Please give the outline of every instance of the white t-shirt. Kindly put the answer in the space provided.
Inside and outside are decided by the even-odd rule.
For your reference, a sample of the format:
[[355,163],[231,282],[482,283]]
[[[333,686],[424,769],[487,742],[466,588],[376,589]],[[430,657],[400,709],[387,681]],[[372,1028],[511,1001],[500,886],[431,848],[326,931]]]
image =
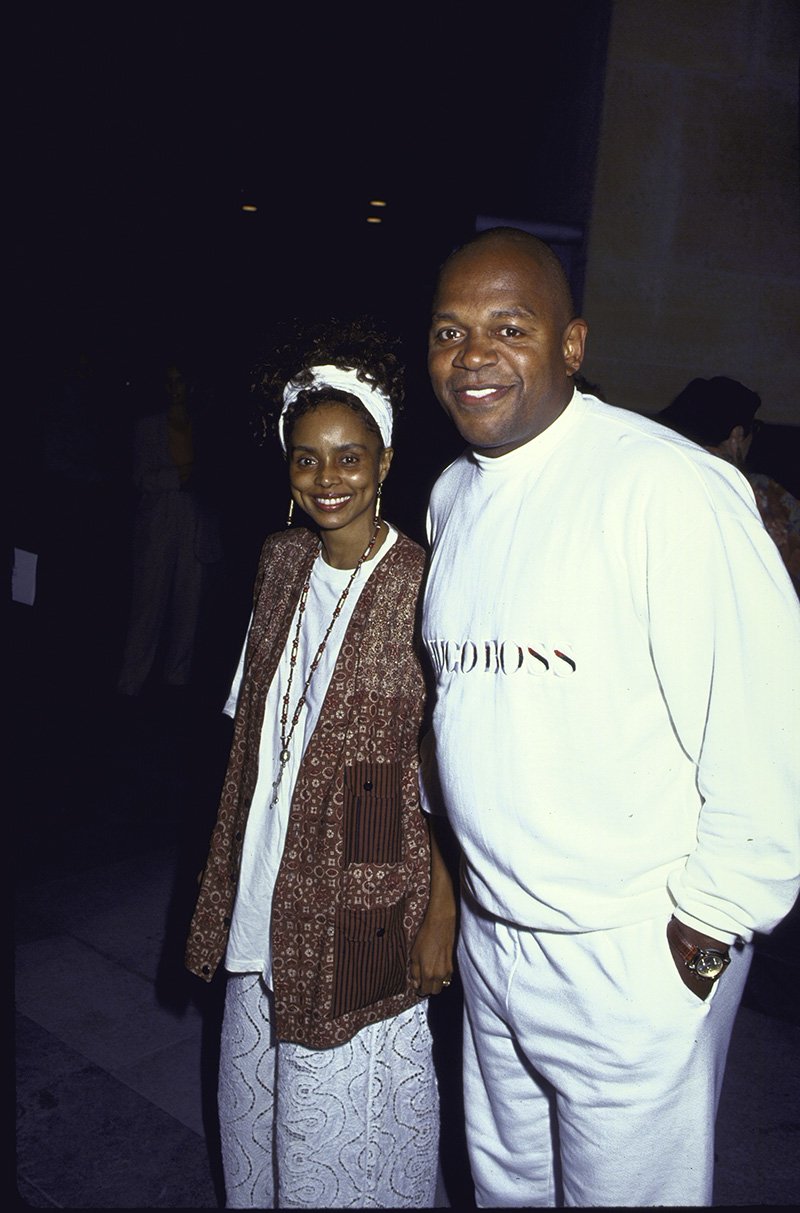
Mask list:
[[428,522],[432,551],[424,603],[423,638],[438,679],[434,718],[435,756],[446,809],[465,854],[467,884],[479,904],[498,917],[543,930],[588,932],[663,914],[669,892],[683,921],[728,941],[770,928],[792,907],[800,866],[798,738],[800,734],[800,616],[797,599],[774,544],[763,528],[749,485],[735,468],[652,421],[576,392],[566,410],[538,437],[498,459],[465,454],[444,471],[433,491]]
[[[289,677],[291,649],[297,623],[299,601],[295,611],[284,650],[267,696],[260,743],[258,775],[244,838],[240,872],[224,966],[231,972],[262,972],[267,985],[271,986],[271,911],[274,886],[283,853],[293,792],[303,755],[315,728],[345,634],[360,594],[375,569],[396,541],[397,532],[391,528],[379,552],[361,567],[333,627],[306,694],[306,700],[289,743],[290,756],[277,788],[277,803],[272,807],[274,784],[280,764],[282,703]],[[353,570],[329,567],[320,554],[314,562],[291,686],[287,725],[289,729],[310,666]],[[224,711],[230,715],[234,714],[243,672],[246,641]]]

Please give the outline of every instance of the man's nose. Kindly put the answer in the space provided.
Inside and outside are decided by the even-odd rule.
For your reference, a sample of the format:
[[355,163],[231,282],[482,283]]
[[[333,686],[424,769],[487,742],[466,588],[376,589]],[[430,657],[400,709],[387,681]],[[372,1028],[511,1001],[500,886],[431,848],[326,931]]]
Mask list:
[[460,345],[454,363],[466,369],[475,370],[487,365],[493,365],[497,358],[495,346],[489,334],[476,331],[471,331]]

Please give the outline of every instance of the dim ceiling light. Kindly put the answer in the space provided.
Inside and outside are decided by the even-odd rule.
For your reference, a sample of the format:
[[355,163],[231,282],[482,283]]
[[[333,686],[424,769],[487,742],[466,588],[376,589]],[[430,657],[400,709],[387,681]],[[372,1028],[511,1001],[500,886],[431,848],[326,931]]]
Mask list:
[[386,207],[387,205],[386,201],[378,199],[370,200],[370,205],[374,207]]
[[246,212],[257,212],[257,206],[253,204],[243,204],[241,209]]
[[367,216],[367,223],[376,224],[380,224],[383,220],[379,217],[375,216]]

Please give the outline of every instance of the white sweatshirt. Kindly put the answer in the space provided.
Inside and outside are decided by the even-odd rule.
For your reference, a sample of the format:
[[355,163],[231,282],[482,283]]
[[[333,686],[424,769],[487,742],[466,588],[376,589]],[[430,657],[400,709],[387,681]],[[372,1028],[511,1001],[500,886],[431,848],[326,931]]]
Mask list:
[[435,757],[446,809],[464,851],[466,883],[479,904],[498,917],[543,930],[586,932],[663,914],[667,888],[681,920],[726,942],[771,929],[791,908],[800,885],[800,609],[779,553],[761,523],[750,488],[737,469],[656,423],[576,392],[566,410],[541,435],[499,459],[466,453],[445,470],[433,490],[428,521],[432,553],[424,610],[423,636],[438,679],[434,717]]

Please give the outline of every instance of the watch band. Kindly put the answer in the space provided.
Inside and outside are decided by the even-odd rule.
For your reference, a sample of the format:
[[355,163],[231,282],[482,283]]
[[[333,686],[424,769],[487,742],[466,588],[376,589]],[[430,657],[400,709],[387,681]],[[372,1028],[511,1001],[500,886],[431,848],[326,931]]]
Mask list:
[[673,943],[687,969],[708,981],[715,981],[731,961],[727,951],[727,945],[723,951],[720,947],[705,947],[701,944],[692,944],[680,934],[680,924],[673,914]]
[[699,949],[699,945],[694,944],[685,939],[681,934],[678,920],[673,916],[671,920],[672,926],[672,939],[677,951],[687,965],[695,956]]
[[[673,916],[671,920],[673,926],[672,940],[676,949],[687,967],[698,976],[711,981],[716,980],[724,969],[730,962],[730,957],[727,949],[705,947],[690,942],[681,935],[679,921]],[[710,967],[712,972],[705,971]],[[714,968],[719,971],[713,972]]]

